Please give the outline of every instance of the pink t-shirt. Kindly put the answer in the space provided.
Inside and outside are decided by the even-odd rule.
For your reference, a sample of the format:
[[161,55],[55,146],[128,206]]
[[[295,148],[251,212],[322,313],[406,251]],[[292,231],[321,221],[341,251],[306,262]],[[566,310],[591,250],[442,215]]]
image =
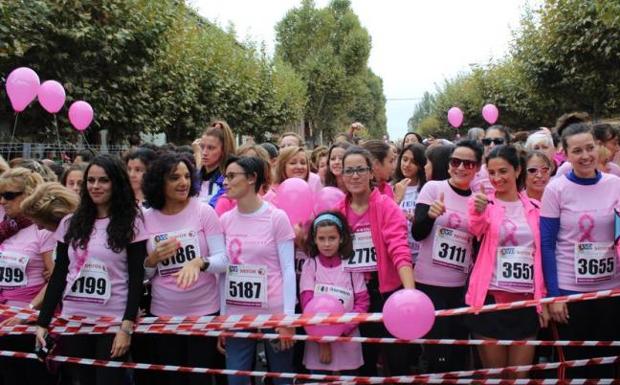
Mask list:
[[[227,254],[230,260],[229,273],[233,269],[238,269],[238,265],[258,265],[266,269],[267,275],[266,281],[267,285],[267,307],[247,306],[227,303],[223,314],[268,314],[283,313],[283,280],[278,251],[278,244],[295,238],[295,234],[287,216],[283,211],[269,204],[264,204],[257,212],[249,214],[243,214],[236,208],[222,215],[221,222],[225,233]],[[226,286],[223,295],[226,296],[228,292]]]
[[[533,283],[534,243],[534,238],[526,218],[525,209],[521,201],[507,202],[495,198],[494,203],[504,206],[505,212],[504,219],[500,227],[498,248],[511,248],[515,247],[520,249],[512,249],[513,253],[502,261],[496,259],[496,265],[493,269],[493,273],[490,285],[488,290],[498,290],[516,293],[533,293],[534,289]],[[512,254],[518,250],[518,256],[513,258]],[[529,257],[525,255],[526,249],[529,253]],[[524,275],[529,277],[525,283]],[[518,265],[516,269],[514,265]]]
[[[34,224],[23,229],[3,242],[0,246],[4,268],[0,285],[0,300],[6,300],[7,305],[20,306],[25,306],[35,297],[46,282],[43,276],[45,266],[43,254],[52,251],[55,245],[52,233],[46,230],[39,230]],[[10,268],[11,273],[7,272]]]
[[156,240],[174,236],[181,242],[182,246],[177,252],[177,256],[168,260],[166,266],[160,262],[157,269],[153,269],[151,311],[155,316],[200,316],[215,313],[220,308],[217,278],[215,274],[207,272],[201,272],[195,284],[185,289],[179,288],[172,273],[194,258],[209,257],[207,238],[211,236],[223,236],[223,231],[219,220],[215,212],[210,206],[195,199],[191,199],[189,204],[180,212],[174,215],[165,215],[161,211],[153,209],[147,210],[144,215],[145,229],[149,237],[147,244],[147,253],[152,252],[156,245]]
[[495,190],[490,181],[486,165],[482,164],[479,172],[475,174],[475,176],[471,183],[470,187],[473,192],[477,193],[481,191],[482,187],[484,187],[486,193],[489,194],[495,191]]
[[[367,273],[376,272],[377,270],[375,247],[371,235],[371,230],[370,219],[368,210],[361,214],[356,213],[347,205],[346,213],[347,221],[352,232],[354,254],[352,258],[347,259],[343,261],[346,271],[359,271]],[[366,253],[357,250],[367,248],[371,251],[369,255],[374,255],[374,263],[370,263],[369,259],[366,258]],[[370,279],[369,273],[365,278]]]
[[[594,185],[582,185],[572,182],[565,176],[553,179],[546,187],[542,200],[541,217],[560,218],[560,225],[556,245],[556,259],[559,289],[583,292],[605,290],[620,287],[620,271],[613,247],[614,237],[614,209],[617,205],[620,192],[620,178],[610,174],[603,173],[600,181]],[[592,250],[597,250],[596,254],[592,254]]]
[[[320,263],[318,258],[308,258],[303,267],[300,282],[300,292],[307,291],[313,291],[315,296],[324,294],[333,296],[343,303],[345,312],[352,312],[354,303],[354,293],[359,293],[367,291],[363,274],[345,271],[342,262],[334,267],[327,267]],[[332,351],[332,361],[328,364],[322,364],[319,359],[319,348],[317,343],[311,342],[306,342],[303,362],[308,370],[325,370],[330,371],[351,370],[359,368],[363,363],[361,343],[344,342],[330,343]],[[350,336],[359,336],[359,331],[356,327]]]
[[[104,316],[122,318],[126,308],[128,289],[128,265],[126,248],[117,254],[107,246],[107,227],[110,222],[109,218],[96,219],[86,251],[68,245],[69,271],[67,278],[67,284],[63,298],[63,306],[61,316],[76,315],[95,318]],[[63,219],[54,235],[57,241],[64,242],[64,237],[69,227],[69,220],[73,216],[69,215]],[[148,239],[141,219],[136,218],[134,243]],[[81,270],[77,271],[78,254],[86,253],[86,260]]]
[[[571,163],[569,162],[564,162],[558,169],[556,173],[555,177],[558,177],[569,173],[573,168]],[[620,176],[620,166],[619,166],[613,162],[609,162],[606,166],[608,167],[608,173],[613,175]]]
[[424,284],[446,287],[457,287],[464,286],[471,267],[472,255],[472,237],[468,230],[469,225],[468,204],[469,196],[462,196],[456,193],[449,184],[447,180],[442,181],[429,181],[423,187],[416,203],[430,205],[443,193],[446,212],[435,220],[431,233],[426,238],[420,242],[420,249],[414,271],[415,280]]

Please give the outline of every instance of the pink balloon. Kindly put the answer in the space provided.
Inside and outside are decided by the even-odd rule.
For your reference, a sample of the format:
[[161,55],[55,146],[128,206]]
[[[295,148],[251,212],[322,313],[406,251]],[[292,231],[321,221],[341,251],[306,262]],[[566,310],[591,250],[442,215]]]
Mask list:
[[71,123],[77,131],[81,132],[85,130],[91,123],[93,119],[94,113],[92,108],[88,102],[82,101],[75,101],[70,107],[68,113],[69,119]]
[[456,128],[460,127],[463,122],[464,117],[463,113],[461,109],[457,107],[453,107],[449,109],[448,114],[448,122],[455,128]]
[[499,114],[498,108],[493,104],[486,104],[482,109],[482,115],[486,122],[490,123],[488,124],[493,124],[498,120]]
[[276,195],[272,201],[277,207],[285,211],[293,225],[300,224],[304,224],[311,219],[313,214],[314,198],[311,188],[305,180],[293,177],[287,179],[278,186],[276,190]]
[[322,188],[317,194],[315,198],[314,211],[316,215],[324,211],[333,210],[337,209],[338,205],[345,197],[345,193],[339,189],[335,187],[328,186]]
[[54,80],[49,80],[42,83],[38,91],[38,98],[39,102],[44,109],[50,113],[57,113],[63,106],[65,102],[66,96],[65,91],[62,85],[58,82]]
[[12,71],[7,78],[6,89],[13,109],[17,112],[23,111],[35,98],[40,85],[40,81],[36,72],[27,67],[21,67]]
[[397,338],[404,339],[415,339],[420,338],[427,334],[431,329],[434,323],[435,317],[435,309],[433,303],[428,296],[419,290],[411,289],[402,289],[391,295],[385,303],[383,309],[383,322],[389,332]]
[[[317,313],[326,313],[343,314],[345,313],[344,306],[337,298],[329,295],[316,295],[308,303],[304,309],[303,315],[313,315]],[[309,325],[304,327],[308,335],[317,336],[339,336],[343,333],[346,326],[345,324],[333,324],[331,325],[317,326]]]

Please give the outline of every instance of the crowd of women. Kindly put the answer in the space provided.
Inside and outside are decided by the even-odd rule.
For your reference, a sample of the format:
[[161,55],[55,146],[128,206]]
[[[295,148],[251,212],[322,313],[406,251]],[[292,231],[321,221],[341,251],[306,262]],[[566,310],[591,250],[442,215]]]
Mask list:
[[[175,334],[133,334],[139,316],[183,316],[299,314],[317,294],[335,296],[348,312],[380,312],[387,297],[403,288],[416,288],[429,296],[438,310],[619,288],[620,276],[614,242],[614,214],[620,195],[620,168],[613,161],[619,145],[616,128],[608,124],[592,124],[575,114],[563,117],[556,127],[514,136],[507,127],[474,128],[457,143],[407,133],[400,144],[376,140],[359,141],[353,130],[338,136],[329,148],[305,149],[303,139],[295,133],[282,133],[278,144],[246,144],[236,149],[233,132],[224,121],[214,121],[190,147],[144,145],[130,150],[122,157],[82,153],[70,168],[19,158],[3,164],[0,179],[0,297],[5,305],[39,310],[36,335],[1,335],[0,350],[37,352],[42,362],[5,358],[0,361],[2,384],[172,384],[249,384],[248,376],[217,377],[191,373],[146,371],[70,364],[58,366],[43,359],[49,351],[66,356],[198,367],[251,370],[260,350],[270,371],[354,374],[368,376],[442,372],[473,367],[504,367],[551,359],[549,352],[522,345],[481,345],[474,351],[464,346],[295,342],[287,337],[304,332],[301,328],[279,327],[260,331],[280,335],[257,349],[260,340]],[[618,299],[604,299],[437,319],[427,338],[618,340],[620,329],[613,325],[620,314]],[[302,178],[316,194],[325,186],[341,189],[346,197],[331,210],[316,213],[308,223],[291,223],[286,213],[271,203],[278,197],[278,185],[290,178]],[[121,325],[115,334],[48,334],[53,317],[116,318]],[[343,336],[388,337],[388,332],[381,323],[347,324]],[[612,364],[568,369],[570,378],[610,378],[616,375]],[[613,348],[565,348],[565,359],[618,354]],[[4,318],[0,326],[9,327],[23,322],[19,318]],[[292,383],[285,379],[272,379],[275,384]]]

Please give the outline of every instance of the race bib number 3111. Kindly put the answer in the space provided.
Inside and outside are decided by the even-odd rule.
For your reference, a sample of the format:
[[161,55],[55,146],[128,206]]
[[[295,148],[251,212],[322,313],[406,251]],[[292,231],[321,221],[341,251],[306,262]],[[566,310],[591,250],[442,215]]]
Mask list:
[[443,227],[439,227],[435,233],[432,256],[433,256],[433,264],[468,273],[471,262],[471,246],[472,236],[465,232],[459,230]]

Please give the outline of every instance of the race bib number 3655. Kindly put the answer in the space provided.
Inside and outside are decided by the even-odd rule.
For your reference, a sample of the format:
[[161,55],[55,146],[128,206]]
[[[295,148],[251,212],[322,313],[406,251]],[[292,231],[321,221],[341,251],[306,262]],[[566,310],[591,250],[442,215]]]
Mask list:
[[173,274],[182,269],[183,265],[188,262],[201,255],[200,246],[197,232],[193,230],[182,230],[180,231],[155,235],[154,240],[155,244],[164,241],[173,237],[177,239],[180,243],[180,247],[176,250],[176,254],[167,260],[161,261],[158,265],[159,276],[167,276]]
[[255,307],[267,307],[267,267],[263,265],[232,264],[228,266],[225,285],[226,300],[226,304],[233,305]]
[[592,283],[611,280],[615,276],[616,270],[616,256],[614,250],[613,243],[595,242],[581,242],[575,244],[575,257],[574,270],[576,283]]
[[439,227],[435,234],[432,254],[433,260],[433,264],[464,272],[465,273],[469,272],[471,261],[471,246],[472,236],[465,232],[459,230],[443,227]]

